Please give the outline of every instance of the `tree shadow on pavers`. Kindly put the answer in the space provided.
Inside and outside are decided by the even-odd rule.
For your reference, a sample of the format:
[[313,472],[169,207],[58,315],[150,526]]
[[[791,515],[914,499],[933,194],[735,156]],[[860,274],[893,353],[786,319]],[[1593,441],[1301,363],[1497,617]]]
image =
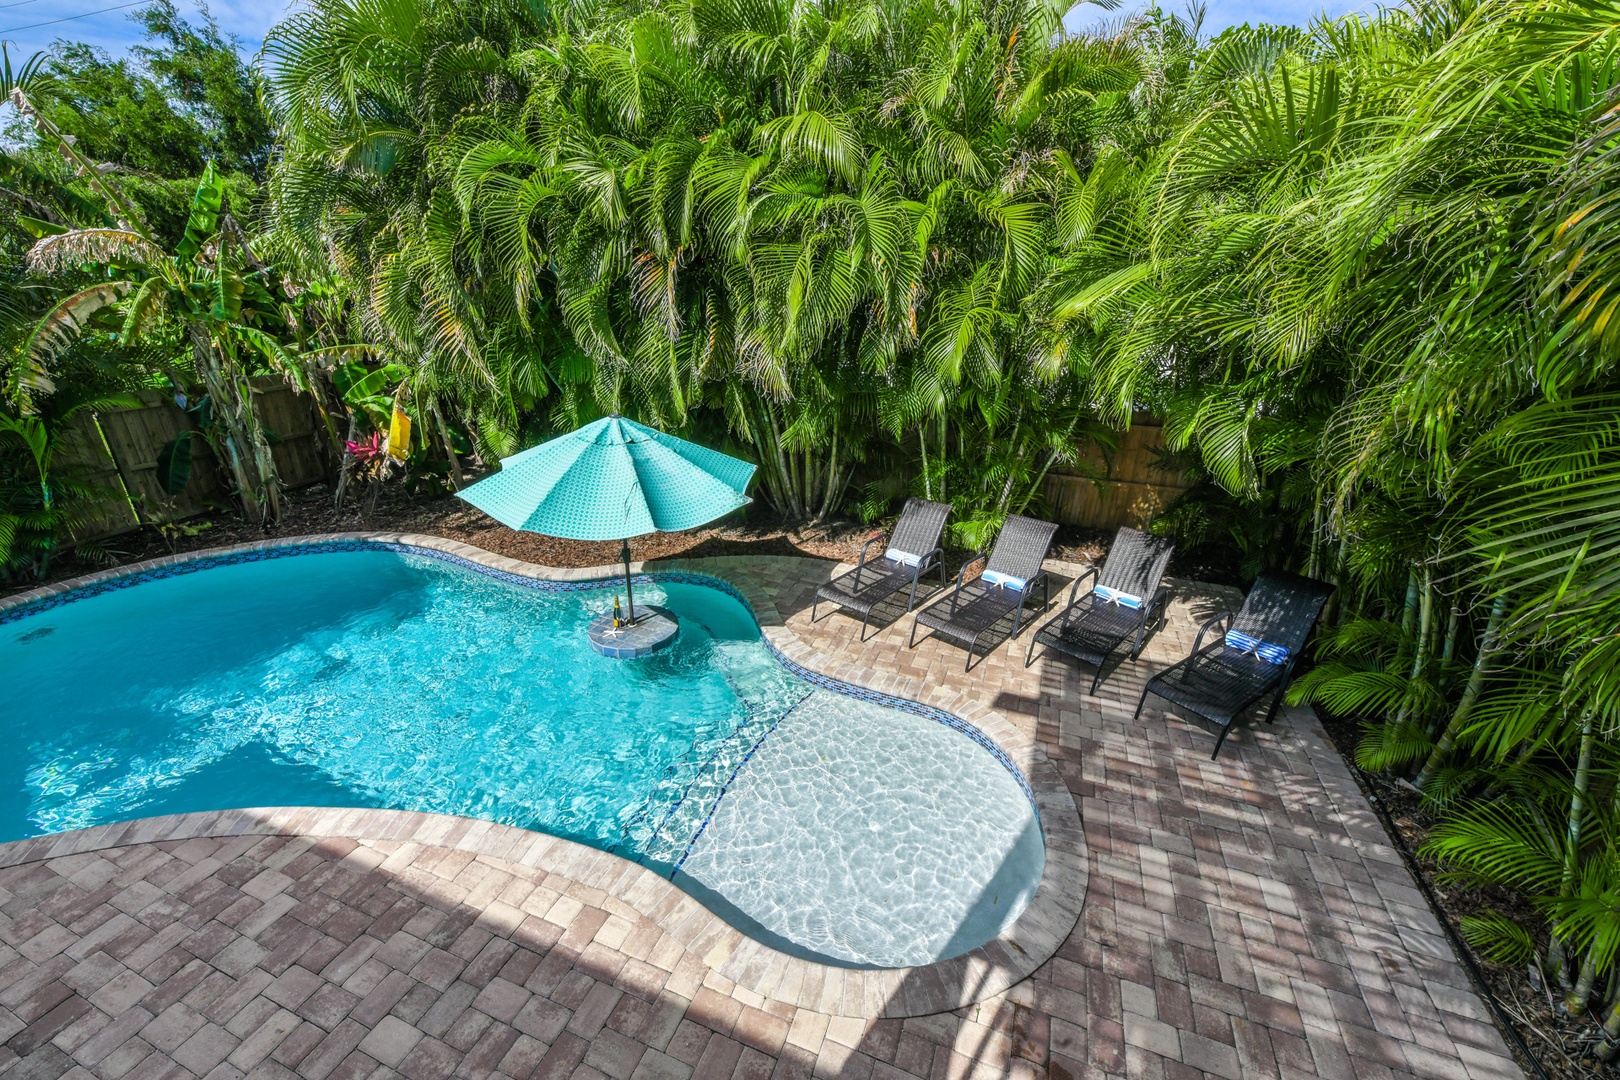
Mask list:
[[[0,868],[6,918],[0,929],[11,955],[0,981],[5,1056],[14,1075],[57,1076],[75,1064],[103,1075],[167,1073],[176,1065],[199,1077],[227,1065],[235,1075],[333,1077],[377,1075],[499,1077],[569,1075],[582,1064],[613,1076],[766,1076],[785,1058],[796,1074],[840,1075],[854,1045],[862,1056],[896,1062],[899,1022],[845,1022],[830,1042],[827,1016],[798,1025],[800,1010],[738,990],[705,962],[706,934],[687,948],[652,918],[600,889],[578,883],[541,853],[532,867],[451,845],[305,834],[234,812],[210,816],[232,834],[153,841],[121,840],[125,826],[103,830],[104,842],[117,844]],[[466,819],[437,819],[479,845],[494,832]],[[408,836],[427,815],[395,814],[384,835]],[[188,818],[170,818],[135,835],[184,835]],[[926,1076],[954,1052],[947,1037],[915,1071]],[[1007,1069],[991,1047],[987,1064]]]

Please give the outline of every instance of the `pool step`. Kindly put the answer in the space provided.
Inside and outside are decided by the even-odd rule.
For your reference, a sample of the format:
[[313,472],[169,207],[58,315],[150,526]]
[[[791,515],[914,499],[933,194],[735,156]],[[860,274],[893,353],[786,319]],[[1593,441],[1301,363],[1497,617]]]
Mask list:
[[744,720],[720,739],[701,740],[651,789],[632,813],[626,816],[617,853],[667,872],[677,866],[729,782],[743,762],[769,731],[808,696],[778,665],[763,666],[749,662],[740,667],[725,661],[738,659],[722,647],[716,647],[717,658],[747,712]]

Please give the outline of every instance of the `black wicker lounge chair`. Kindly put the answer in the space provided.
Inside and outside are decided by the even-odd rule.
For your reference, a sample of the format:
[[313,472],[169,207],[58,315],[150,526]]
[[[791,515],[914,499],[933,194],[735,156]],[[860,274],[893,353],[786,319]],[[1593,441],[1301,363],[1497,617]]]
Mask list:
[[1021,631],[1026,602],[1038,583],[1042,589],[1041,611],[1049,601],[1049,579],[1041,567],[1057,526],[1051,523],[1011,514],[1006,520],[986,563],[983,576],[969,581],[964,579],[970,566],[986,556],[976,553],[959,571],[954,588],[948,594],[919,612],[913,624],[909,647],[915,647],[918,624],[929,628],[934,634],[962,644],[968,651],[965,670],[971,670],[978,639],[1012,614],[1011,638],[1016,638]]
[[[1272,697],[1265,717],[1269,724],[1289,684],[1298,656],[1333,588],[1322,582],[1292,574],[1266,573],[1257,580],[1235,617],[1229,612],[1220,612],[1201,627],[1189,657],[1149,679],[1135,712],[1138,719],[1148,694],[1156,694],[1185,710],[1196,723],[1219,733],[1211,756],[1214,760],[1238,715],[1270,693]],[[1226,621],[1222,641],[1204,648],[1204,634],[1221,621]]]
[[[1103,678],[1108,657],[1126,640],[1135,637],[1129,656],[1134,660],[1140,652],[1150,625],[1157,629],[1163,624],[1169,593],[1160,583],[1174,546],[1171,541],[1128,528],[1120,528],[1101,568],[1093,567],[1079,576],[1071,587],[1069,601],[1062,614],[1048,621],[1032,636],[1025,667],[1031,666],[1038,645],[1067,655],[1097,668],[1090,692],[1094,694]],[[1082,595],[1079,590],[1090,579],[1093,588]]]
[[867,549],[884,538],[876,535],[863,544],[856,568],[818,587],[812,610],[812,622],[816,621],[816,608],[824,601],[862,614],[861,640],[865,641],[867,627],[874,609],[894,594],[909,587],[907,613],[915,606],[918,583],[923,575],[938,570],[941,589],[946,585],[939,539],[951,506],[914,497],[908,499],[881,556],[868,562]]

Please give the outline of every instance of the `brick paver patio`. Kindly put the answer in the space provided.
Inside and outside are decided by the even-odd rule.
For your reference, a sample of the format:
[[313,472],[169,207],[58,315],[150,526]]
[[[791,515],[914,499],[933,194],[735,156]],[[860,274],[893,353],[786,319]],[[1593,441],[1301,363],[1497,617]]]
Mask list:
[[811,626],[808,599],[831,565],[807,559],[732,558],[688,564],[728,579],[781,614],[766,631],[791,656],[815,657],[827,674],[909,697],[947,702],[1000,739],[1037,744],[1080,810],[1086,849],[1079,921],[1028,976],[954,1012],[883,1018],[923,990],[874,975],[807,989],[796,969],[778,965],[648,872],[596,851],[503,826],[388,811],[231,812],[161,819],[0,846],[0,1073],[21,1077],[484,1077],[1229,1077],[1520,1077],[1397,853],[1313,717],[1303,710],[1237,732],[1211,763],[1212,738],[1150,706],[1139,723],[1129,718],[1146,675],[1186,651],[1201,620],[1237,595],[1182,584],[1167,629],[1088,697],[1089,673],[1057,657],[1023,668],[1028,635],[962,674],[963,652],[937,640],[906,650],[907,618],[859,645],[856,621],[837,614]]

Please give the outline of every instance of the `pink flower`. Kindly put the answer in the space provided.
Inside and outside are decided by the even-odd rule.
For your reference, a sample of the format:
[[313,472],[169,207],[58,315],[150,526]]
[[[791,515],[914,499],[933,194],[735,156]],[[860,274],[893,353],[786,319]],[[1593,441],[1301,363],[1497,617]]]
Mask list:
[[358,442],[354,441],[346,441],[347,453],[363,463],[382,454],[382,432],[374,432],[367,440]]

